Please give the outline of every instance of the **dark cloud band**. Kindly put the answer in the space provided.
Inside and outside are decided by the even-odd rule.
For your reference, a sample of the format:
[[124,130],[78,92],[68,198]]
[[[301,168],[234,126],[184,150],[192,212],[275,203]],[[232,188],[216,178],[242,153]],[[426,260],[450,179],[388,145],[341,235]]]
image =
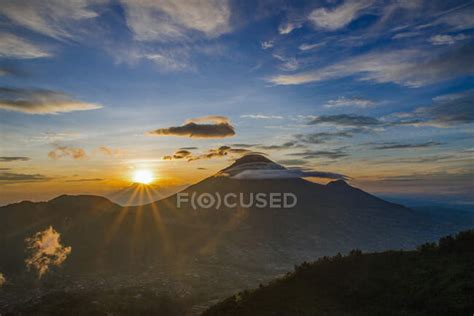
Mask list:
[[[190,120],[182,126],[163,128],[148,132],[149,135],[160,136],[178,136],[196,138],[222,138],[234,136],[235,132],[234,127],[230,123],[227,118],[219,116],[213,117],[207,117]],[[213,123],[207,124],[200,124],[196,123],[204,120],[209,121]]]

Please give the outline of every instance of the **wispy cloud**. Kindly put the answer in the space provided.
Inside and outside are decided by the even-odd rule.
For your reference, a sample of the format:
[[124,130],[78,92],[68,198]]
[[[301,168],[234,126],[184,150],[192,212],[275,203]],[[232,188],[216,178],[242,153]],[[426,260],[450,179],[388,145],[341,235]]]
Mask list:
[[29,161],[30,159],[29,157],[17,156],[3,156],[1,157],[0,158],[0,162],[5,162],[22,161]]
[[182,150],[177,151],[172,155],[168,155],[163,157],[162,159],[165,160],[176,160],[188,158],[188,159],[193,158],[192,153],[188,150],[184,150],[180,149]]
[[[149,135],[156,136],[181,136],[195,138],[220,138],[229,137],[235,135],[234,127],[232,126],[227,117],[219,116],[207,116],[188,120],[184,125],[175,127],[163,128],[148,132]],[[196,124],[202,122],[211,122],[211,124]]]
[[189,52],[186,50],[180,49],[182,50],[163,50],[151,53],[145,53],[142,57],[151,61],[157,65],[163,70],[173,72],[178,72],[182,71],[193,70],[194,67],[189,60]]
[[391,82],[411,87],[418,87],[474,73],[474,65],[471,61],[471,57],[474,53],[474,49],[471,44],[443,54],[434,56],[430,53],[413,50],[405,50],[382,52],[373,52],[344,60],[338,63],[310,71],[287,75],[274,75],[267,80],[278,85],[295,85],[328,80],[357,75],[360,80],[373,81],[379,83],[387,83]]
[[285,71],[294,71],[298,69],[300,65],[299,61],[296,58],[292,57],[287,57],[279,53],[274,53],[272,56],[276,59],[280,61],[279,68]]
[[230,146],[221,146],[214,149],[210,149],[203,153],[199,154],[194,154],[187,150],[180,150],[171,155],[164,156],[162,159],[165,160],[180,160],[180,159],[189,161],[193,161],[197,160],[206,159],[218,158],[228,156],[233,156],[237,155],[238,156],[251,152],[250,150],[241,148],[234,148]]
[[474,90],[468,90],[463,92],[459,93],[445,95],[434,98],[434,105],[430,107],[419,108],[415,112],[420,115],[426,116],[436,123],[450,125],[474,122]]
[[274,45],[274,41],[268,40],[270,41],[262,41],[261,44],[261,48],[265,50],[273,47]]
[[301,28],[303,24],[302,21],[287,21],[287,22],[280,24],[278,28],[278,32],[283,35],[291,33],[293,30]]
[[102,178],[84,178],[82,179],[75,179],[65,180],[65,182],[98,182],[106,180]]
[[117,157],[122,155],[123,153],[123,151],[121,149],[108,147],[109,146],[102,146],[98,148],[99,152],[106,156]]
[[434,45],[452,45],[459,41],[462,41],[467,39],[470,37],[463,34],[458,34],[456,35],[435,35],[430,38],[430,42]]
[[65,157],[69,157],[75,160],[79,160],[86,159],[87,155],[84,149],[81,148],[65,146],[55,145],[55,149],[51,151],[48,153],[48,157],[55,160],[58,159]]
[[188,40],[194,36],[193,32],[209,38],[216,37],[231,30],[230,21],[231,13],[230,4],[226,1],[211,0],[197,1],[184,1],[162,0],[155,1],[149,0],[138,1],[132,0],[122,0],[127,23],[134,35],[135,39],[142,41],[165,41]]
[[324,158],[335,159],[342,158],[347,156],[349,155],[340,149],[336,149],[338,150],[326,150],[308,151],[292,153],[286,155],[302,157],[303,159]]
[[352,130],[350,131],[325,132],[310,133],[308,134],[299,134],[295,135],[295,138],[299,141],[304,143],[317,144],[321,144],[326,142],[335,138],[348,138],[353,137],[354,133],[359,131]]
[[101,108],[101,105],[79,101],[63,93],[55,91],[43,89],[36,89],[14,88],[0,87],[0,109],[31,114],[56,114],[77,111],[81,111],[97,109]]
[[229,145],[233,147],[244,148],[250,148],[259,146],[261,144],[250,144],[240,143],[237,143]]
[[82,21],[98,17],[98,13],[93,7],[105,1],[98,0],[85,0],[65,1],[61,0],[39,1],[16,0],[14,1],[3,1],[0,10],[0,15],[2,15],[15,24],[45,35],[55,38],[70,38],[74,36],[71,34],[77,31],[78,23]]
[[342,174],[335,173],[322,171],[310,170],[304,170],[300,168],[295,167],[290,169],[265,169],[245,170],[236,174],[231,176],[232,179],[237,179],[241,180],[244,179],[248,180],[269,179],[279,179],[302,178],[311,177],[327,179],[342,179],[347,181],[348,177]]
[[[42,58],[51,56],[50,52],[44,48],[27,40],[12,34],[4,33],[0,33],[0,57],[6,58],[29,59]],[[8,74],[4,69],[2,75]]]
[[47,181],[51,179],[52,178],[39,174],[24,174],[8,172],[0,172],[0,182],[3,183],[13,184],[14,183],[32,182],[36,182]]
[[444,14],[442,14],[431,24],[436,25],[443,24],[451,26],[454,30],[459,31],[466,30],[474,28],[474,22],[472,18],[474,14],[474,8],[471,3],[466,3],[449,11]]
[[283,116],[276,115],[272,115],[256,114],[247,114],[239,116],[242,118],[260,119],[283,119]]
[[[16,66],[0,66],[0,76],[14,76],[23,77],[28,74],[28,72],[23,70],[23,68],[20,68]],[[1,56],[1,52],[0,53]]]
[[301,44],[298,48],[302,51],[307,51],[315,49],[320,48],[326,45],[326,42],[323,42],[319,43],[311,43],[313,44],[305,43]]
[[432,106],[420,107],[415,109],[414,111],[406,113],[398,113],[399,116],[403,116],[409,118],[404,121],[400,121],[398,124],[421,126],[427,126],[444,127],[457,126],[460,124],[466,124],[474,122],[474,108],[472,105],[474,101],[474,90],[468,90],[462,92],[434,97]]
[[392,142],[378,143],[374,143],[372,148],[375,149],[379,150],[396,149],[408,149],[427,148],[442,145],[442,143],[433,141],[429,141],[431,142],[417,143],[398,143]]
[[265,150],[283,150],[291,148],[299,147],[300,146],[296,143],[298,142],[291,141],[278,145],[261,145],[257,146],[257,148]]
[[319,116],[315,118],[308,123],[309,125],[324,124],[328,124],[344,126],[357,127],[374,126],[382,124],[379,120],[373,117],[359,115],[347,114],[342,114],[338,115],[325,115]]
[[341,107],[350,107],[367,108],[372,107],[376,104],[373,101],[365,98],[357,97],[353,97],[349,98],[345,97],[340,97],[337,99],[333,100],[329,100],[324,106],[328,108]]
[[342,4],[336,7],[332,8],[319,8],[312,11],[308,17],[309,21],[316,27],[331,30],[336,30],[341,28],[345,26],[355,19],[361,14],[363,10],[369,7],[374,1],[372,0],[361,0],[357,1],[346,1]]

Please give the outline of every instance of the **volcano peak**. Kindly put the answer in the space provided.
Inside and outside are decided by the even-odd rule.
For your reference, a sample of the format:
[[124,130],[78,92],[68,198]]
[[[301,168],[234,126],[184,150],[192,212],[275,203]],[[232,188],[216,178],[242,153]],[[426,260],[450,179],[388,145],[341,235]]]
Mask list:
[[235,161],[235,162],[225,169],[221,170],[221,173],[225,173],[232,176],[246,170],[284,170],[284,167],[274,162],[268,158],[260,154],[251,153],[243,156]]
[[235,162],[228,168],[235,166],[236,166],[247,163],[263,162],[266,163],[274,163],[273,161],[261,154],[251,153],[253,154],[248,154],[241,157],[235,160]]

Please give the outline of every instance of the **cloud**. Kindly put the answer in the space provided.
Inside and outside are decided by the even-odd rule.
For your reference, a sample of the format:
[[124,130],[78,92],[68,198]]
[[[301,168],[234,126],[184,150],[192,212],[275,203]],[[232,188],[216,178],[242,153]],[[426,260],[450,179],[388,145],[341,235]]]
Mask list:
[[229,146],[235,147],[246,148],[250,148],[259,146],[261,144],[249,144],[239,143],[235,143],[237,144],[232,144]]
[[373,149],[381,150],[392,149],[408,149],[425,148],[437,146],[441,145],[443,144],[439,142],[429,141],[431,142],[419,143],[395,143],[391,142],[381,143],[375,143]]
[[192,154],[190,151],[186,150],[180,150],[176,152],[173,155],[169,156],[165,156],[164,155],[163,160],[174,160],[188,158],[192,158]]
[[98,109],[102,107],[101,105],[90,103],[86,103],[81,101],[75,100],[66,94],[54,91],[43,89],[35,89],[13,88],[0,87],[0,109],[30,114],[53,114]]
[[409,157],[398,157],[394,159],[375,160],[370,163],[375,164],[394,164],[398,163],[411,164],[416,164],[423,163],[421,164],[437,162],[442,162],[445,164],[449,162],[467,161],[471,160],[472,153],[461,152],[461,153],[446,155],[433,155],[429,156]]
[[163,50],[156,52],[143,54],[143,58],[147,59],[151,61],[160,67],[163,71],[177,72],[190,70],[194,69],[189,60],[189,55],[188,51],[184,50],[178,50],[174,49],[169,51]]
[[393,114],[399,119],[392,121],[383,121],[373,117],[349,114],[331,115],[325,115],[314,118],[308,123],[309,125],[324,124],[329,124],[339,126],[348,126],[364,128],[369,127],[413,126],[421,126],[444,127],[458,126],[460,124],[468,124],[474,122],[474,90],[468,90],[458,93],[445,95],[434,98],[431,106],[417,108],[411,112]]
[[445,24],[453,27],[456,31],[462,30],[466,30],[474,28],[474,20],[471,18],[474,14],[474,7],[469,3],[467,3],[454,10],[445,14],[440,17],[433,23],[434,25],[441,24]]
[[454,36],[452,35],[435,35],[430,38],[430,42],[434,45],[452,45],[459,41],[465,40],[469,38],[471,38],[470,37],[463,34],[459,34]]
[[220,146],[219,148],[215,149],[211,149],[206,153],[202,155],[195,157],[190,160],[203,159],[208,159],[222,157],[227,156],[231,154],[235,154],[242,155],[250,152],[251,151],[246,149],[240,148],[233,148],[229,146]]
[[[10,76],[25,77],[28,73],[28,72],[19,67],[15,66],[0,66],[0,76]],[[1,48],[0,50],[0,56],[1,54]],[[0,44],[1,46],[1,42]]]
[[229,178],[242,180],[243,179],[249,180],[266,179],[283,179],[298,178],[313,177],[329,179],[339,179],[348,180],[347,176],[341,174],[329,172],[319,171],[306,171],[299,168],[293,168],[289,169],[263,169],[245,170],[234,175]]
[[222,123],[228,123],[229,121],[229,119],[228,118],[224,116],[214,115],[208,115],[210,116],[206,116],[190,119],[185,122],[188,123],[195,123],[212,122],[217,124]]
[[318,48],[319,48],[326,45],[326,42],[322,42],[320,43],[316,43],[312,44],[304,43],[299,46],[299,50],[304,51],[312,50]]
[[346,153],[339,149],[338,150],[334,150],[328,151],[330,150],[309,151],[300,152],[287,154],[287,155],[294,156],[303,157],[303,159],[322,158],[326,158],[333,159],[342,158],[348,156]]
[[368,0],[350,1],[346,1],[337,7],[331,9],[323,8],[319,8],[312,11],[308,17],[308,19],[315,27],[320,28],[331,30],[336,30],[341,28],[345,26],[355,19],[361,14],[363,10],[369,7],[373,2],[372,0]]
[[431,122],[447,126],[459,124],[465,124],[474,122],[474,90],[470,90],[463,92],[441,96],[434,98],[434,105],[430,107],[417,108],[416,114],[429,118]]
[[199,148],[197,147],[181,147],[180,150],[196,150]]
[[287,142],[280,145],[260,145],[256,147],[265,150],[279,150],[293,148],[298,147],[298,145],[296,142],[293,141]]
[[239,117],[243,118],[260,119],[283,119],[283,116],[273,115],[254,114],[245,114],[247,115],[242,115]]
[[404,121],[400,121],[395,123],[401,125],[425,126],[444,127],[458,126],[460,124],[468,124],[474,122],[474,90],[469,90],[458,93],[435,97],[431,106],[416,108],[414,111],[406,113],[398,113],[397,116],[407,117],[408,119]]
[[122,155],[122,151],[120,149],[108,147],[106,146],[102,146],[98,148],[99,152],[100,152],[105,155],[114,157],[118,157],[118,156]]
[[471,57],[474,53],[474,45],[467,45],[440,55],[434,55],[429,51],[405,50],[396,50],[384,52],[373,52],[350,58],[331,65],[314,70],[287,75],[276,75],[266,79],[270,82],[279,85],[295,85],[336,79],[351,76],[357,76],[359,80],[371,81],[379,83],[395,83],[406,86],[413,87],[419,87],[439,82],[474,73],[474,64],[471,60]]
[[29,161],[30,159],[29,157],[13,156],[2,156],[4,157],[0,157],[0,162],[4,162],[21,161]]
[[288,22],[280,24],[278,28],[278,29],[279,34],[283,34],[282,35],[291,33],[293,30],[301,28],[303,24],[302,22],[294,21],[290,22]]
[[135,39],[142,41],[168,41],[187,40],[192,39],[193,32],[211,38],[219,36],[231,30],[230,23],[231,12],[229,2],[225,0],[221,1],[217,0],[204,0],[200,1],[196,0],[186,1],[160,0],[144,0],[140,1],[132,0],[122,0],[121,2],[124,8],[127,25],[134,34]]
[[306,143],[315,144],[320,144],[324,143],[329,140],[335,138],[343,137],[348,138],[353,137],[354,132],[360,132],[355,130],[354,130],[349,131],[327,132],[321,132],[306,134],[299,134],[295,135],[295,138],[299,141]]
[[92,7],[105,1],[98,0],[80,0],[70,1],[58,0],[40,1],[16,0],[14,1],[3,1],[0,10],[0,14],[6,17],[13,23],[42,34],[55,38],[72,38],[72,32],[78,31],[78,22],[87,21],[98,16],[98,14]]
[[65,157],[70,157],[75,160],[79,160],[86,159],[87,157],[86,153],[83,148],[78,148],[66,146],[63,146],[55,145],[56,148],[48,153],[48,157],[55,160],[58,159]]
[[409,38],[420,36],[424,34],[423,32],[417,31],[408,31],[406,32],[402,32],[398,33],[393,36],[392,35],[392,39],[397,39],[397,40]]
[[167,155],[161,158],[164,160],[181,160],[193,161],[203,159],[207,159],[218,158],[227,156],[232,155],[242,155],[251,152],[250,150],[241,148],[233,148],[230,146],[221,146],[214,149],[210,149],[206,152],[200,154],[194,155],[190,151],[186,150],[180,150],[176,152],[172,155]]
[[374,126],[382,124],[378,119],[371,117],[359,115],[345,114],[341,114],[339,115],[327,115],[319,116],[315,118],[308,123],[309,125],[324,124],[328,124],[344,126],[362,127],[369,126]]
[[63,246],[60,241],[60,234],[50,226],[48,228],[35,234],[35,235],[29,238],[25,239],[29,256],[25,261],[28,270],[35,270],[40,278],[49,270],[51,266],[60,266],[65,261],[72,250],[72,248]]
[[[235,134],[234,128],[229,121],[227,117],[219,116],[208,116],[189,120],[184,125],[175,127],[163,128],[148,132],[149,135],[160,136],[181,136],[195,138],[221,138],[234,136]],[[210,122],[213,124],[196,124],[201,122]]]
[[274,45],[274,41],[270,41],[272,40],[268,41],[262,41],[261,44],[261,48],[265,50],[273,47]]
[[358,97],[348,98],[344,97],[340,97],[337,99],[333,100],[329,100],[324,106],[328,108],[341,107],[352,107],[350,106],[361,108],[367,108],[372,107],[376,104],[374,102],[368,99]]
[[39,174],[23,174],[8,172],[0,172],[0,182],[7,182],[10,184],[14,183],[31,182],[36,182],[47,181],[51,179],[52,178]]
[[180,159],[185,158],[193,154],[189,151],[187,150],[180,150],[178,151],[173,154],[173,158],[176,159]]
[[165,73],[176,72],[195,71],[196,67],[192,62],[192,57],[197,53],[201,53],[200,49],[195,45],[191,47],[186,45],[178,45],[154,47],[143,45],[118,44],[113,46],[106,47],[107,52],[115,58],[116,63],[121,64],[126,64],[131,66],[135,66],[139,62],[143,60],[148,61],[156,65],[158,70]]
[[[15,35],[6,33],[0,33],[0,57],[5,58],[30,59],[49,57],[51,56],[50,52],[41,47]],[[5,72],[7,70],[2,70],[2,75],[9,74]]]
[[65,180],[65,182],[96,182],[103,181],[106,179],[100,178],[85,178],[81,179],[77,179]]
[[296,58],[292,57],[286,57],[280,54],[274,53],[272,56],[276,59],[282,62],[281,63],[279,66],[279,68],[285,71],[294,71],[298,69],[300,65],[300,64]]

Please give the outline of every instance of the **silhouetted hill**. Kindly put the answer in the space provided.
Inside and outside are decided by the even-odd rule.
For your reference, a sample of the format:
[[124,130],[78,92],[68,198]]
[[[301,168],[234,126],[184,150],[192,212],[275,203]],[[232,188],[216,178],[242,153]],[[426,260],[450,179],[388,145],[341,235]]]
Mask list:
[[217,304],[204,312],[205,316],[286,315],[461,315],[472,315],[474,309],[474,230],[459,233],[455,238],[447,237],[440,239],[439,244],[425,244],[419,247],[417,251],[392,251],[363,254],[359,251],[353,251],[347,256],[324,257],[313,263],[304,263],[295,267],[295,271],[266,285],[254,290],[241,292]]

